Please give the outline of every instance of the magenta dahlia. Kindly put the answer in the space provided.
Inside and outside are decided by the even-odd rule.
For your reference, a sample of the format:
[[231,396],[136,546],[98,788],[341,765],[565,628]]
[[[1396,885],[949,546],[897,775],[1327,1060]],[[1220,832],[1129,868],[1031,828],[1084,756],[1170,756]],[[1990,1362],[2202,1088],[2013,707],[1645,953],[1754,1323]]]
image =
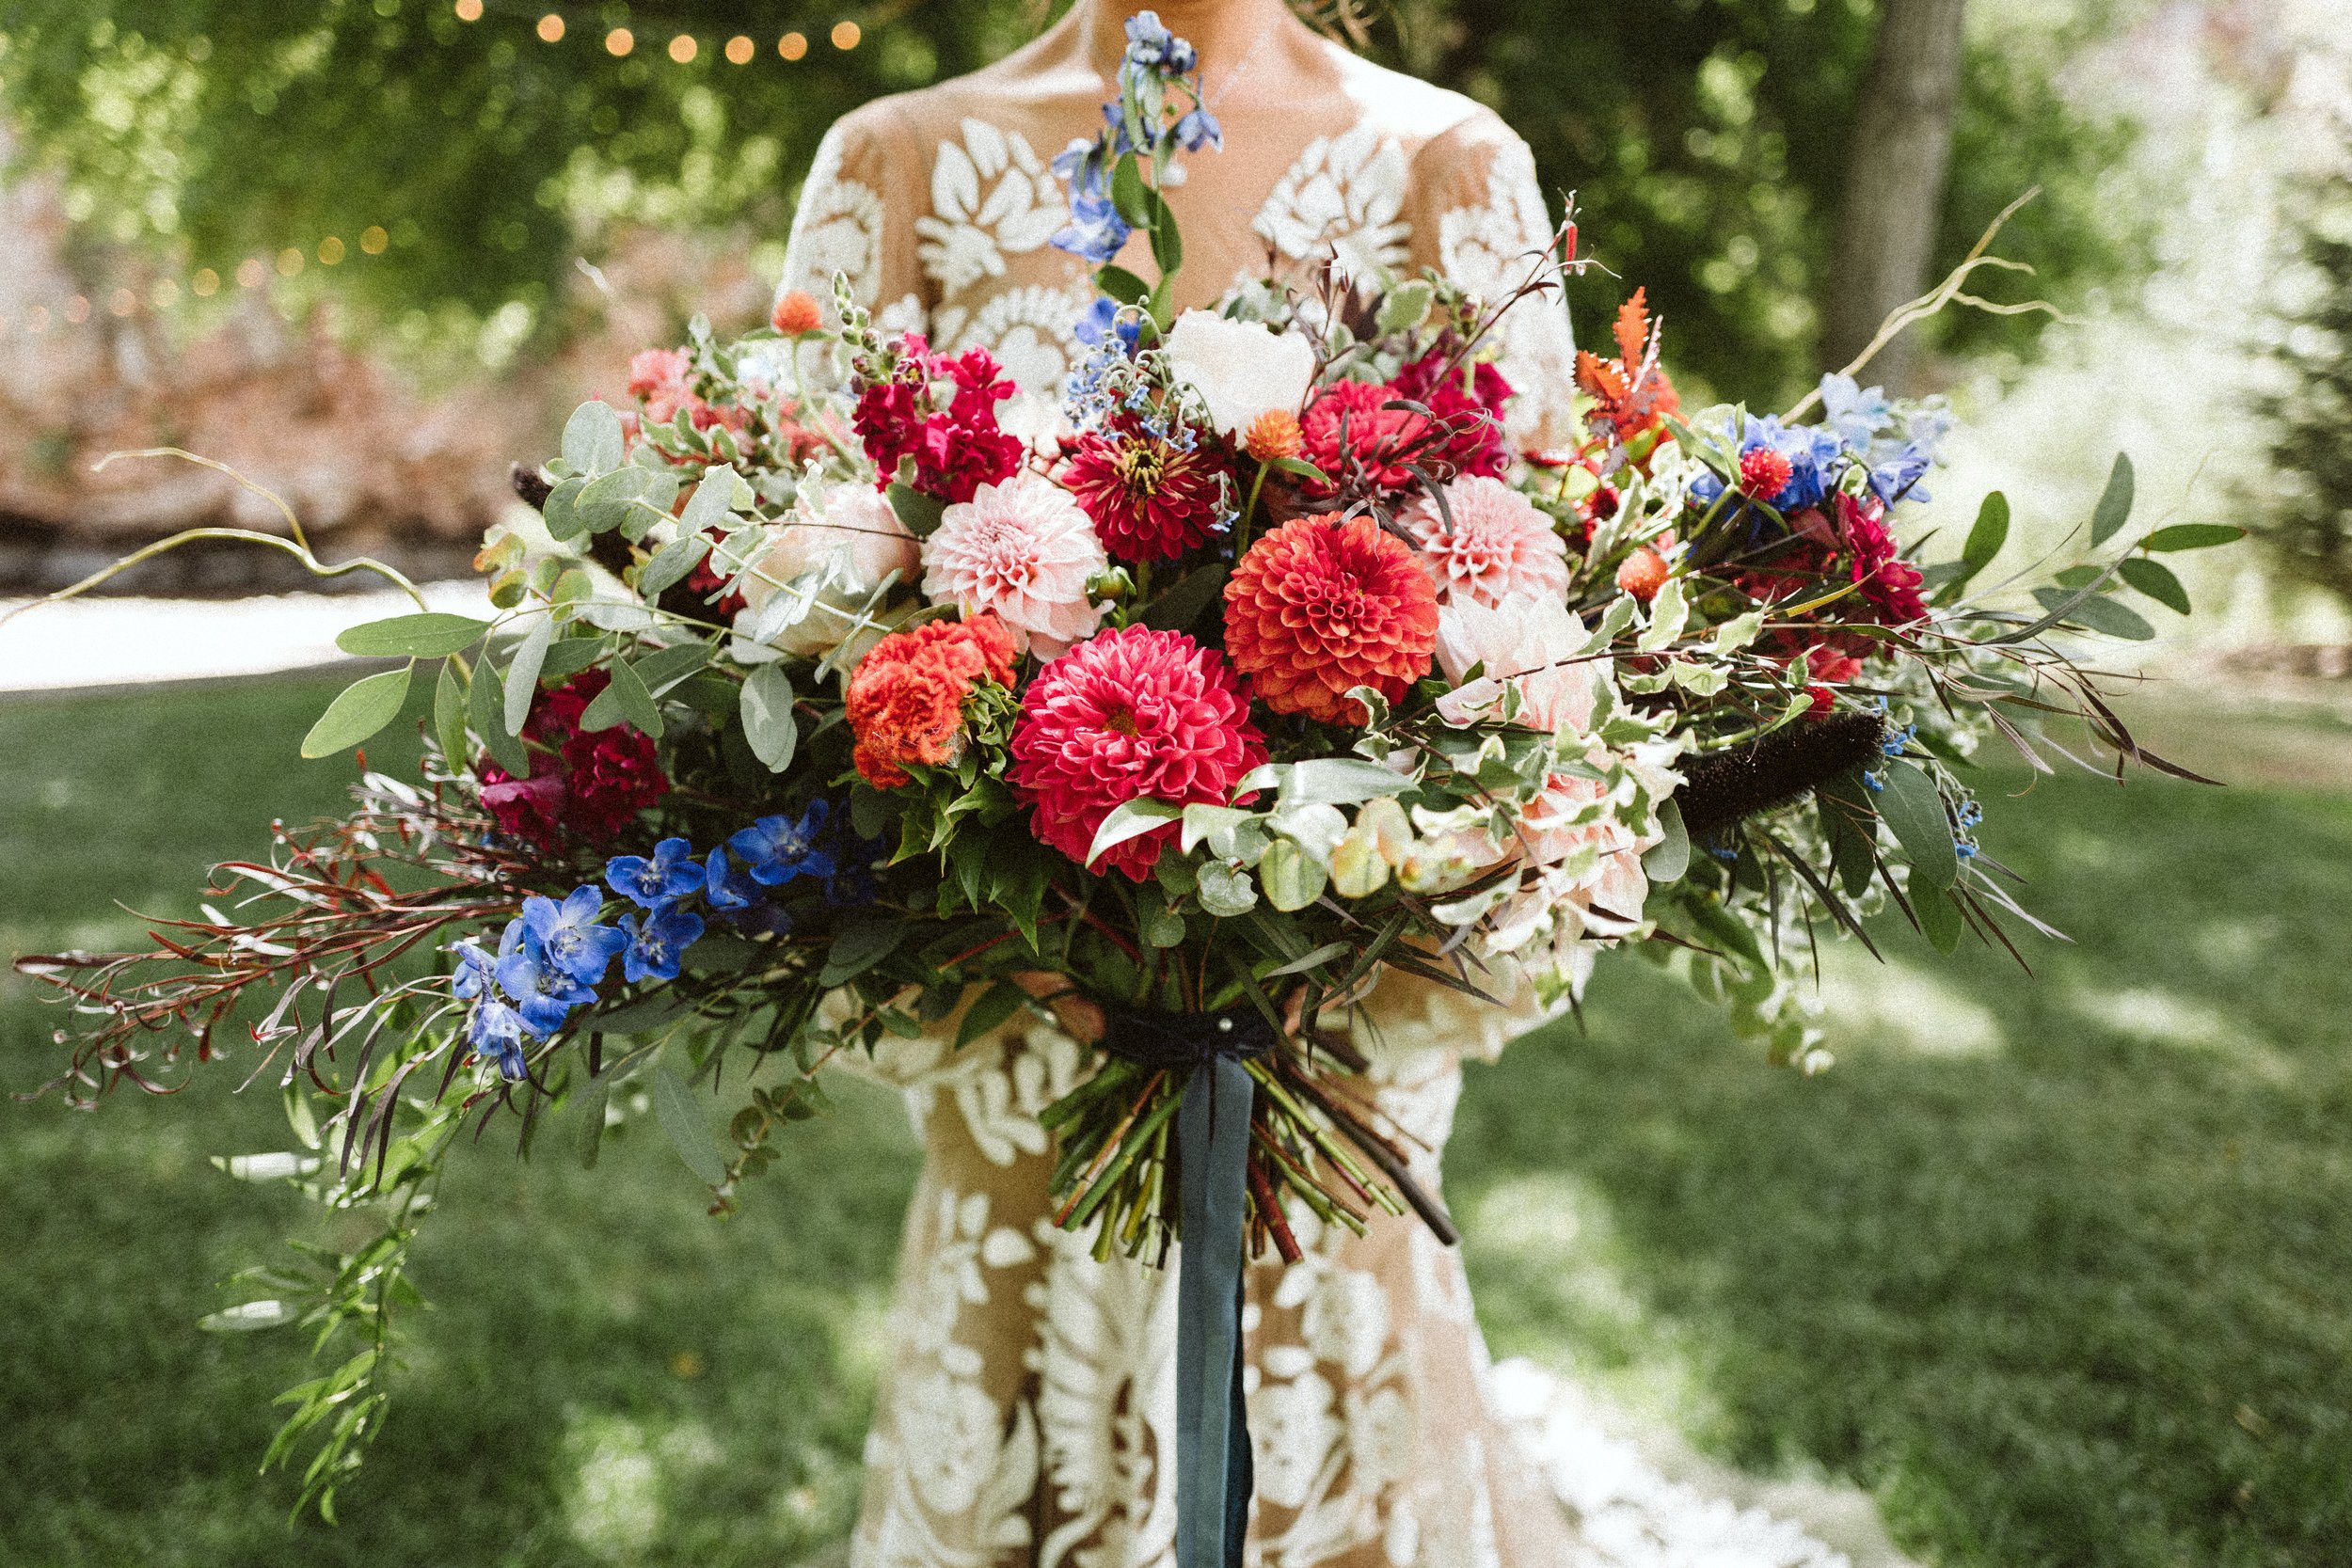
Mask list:
[[1203,545],[1216,534],[1231,468],[1222,457],[1204,445],[1190,451],[1139,431],[1113,429],[1081,436],[1061,481],[1089,515],[1106,551],[1114,559],[1134,563],[1173,559]]
[[[1263,737],[1249,721],[1248,701],[1225,658],[1183,633],[1136,626],[1099,634],[1049,663],[1028,685],[1009,744],[1013,764],[1007,776],[1031,806],[1036,836],[1083,864],[1102,822],[1119,804],[1145,797],[1175,804],[1229,802],[1233,784],[1267,758]],[[1173,822],[1107,850],[1097,863],[1142,881],[1178,831]]]

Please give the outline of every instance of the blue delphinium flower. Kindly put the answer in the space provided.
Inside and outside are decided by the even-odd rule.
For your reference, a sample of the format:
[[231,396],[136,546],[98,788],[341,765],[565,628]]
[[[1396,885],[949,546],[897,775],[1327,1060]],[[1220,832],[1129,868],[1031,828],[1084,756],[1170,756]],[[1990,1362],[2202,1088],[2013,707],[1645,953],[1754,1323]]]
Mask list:
[[672,837],[659,841],[652,858],[630,855],[614,857],[608,862],[604,877],[608,887],[641,907],[651,910],[703,890],[706,873],[687,838]]
[[1082,344],[1096,348],[1110,344],[1114,352],[1132,355],[1140,340],[1141,326],[1139,319],[1132,314],[1123,314],[1120,303],[1106,296],[1098,296],[1078,319],[1073,333]]
[[1124,29],[1127,43],[1123,55],[1125,60],[1141,65],[1155,66],[1167,63],[1171,49],[1179,42],[1153,10],[1143,8],[1126,20]]
[[1828,424],[1836,431],[1845,445],[1858,453],[1867,453],[1880,433],[1893,421],[1893,409],[1882,388],[1862,388],[1852,376],[1831,372],[1821,378],[1820,392]]
[[1222,126],[1204,105],[1197,104],[1180,119],[1174,130],[1177,140],[1186,152],[1198,152],[1204,147],[1222,151]]
[[649,978],[666,981],[677,977],[683,952],[702,936],[706,925],[699,915],[671,907],[647,913],[642,925],[634,914],[623,915],[619,925],[628,942],[622,956],[625,977],[633,984]]
[[1053,235],[1050,242],[1055,246],[1099,266],[1111,261],[1125,244],[1133,230],[1119,214],[1107,194],[1080,192],[1073,189],[1070,200],[1071,222]]
[[765,886],[778,886],[799,876],[830,877],[836,867],[834,857],[823,845],[829,804],[821,799],[814,800],[797,822],[781,815],[763,817],[730,837],[727,847],[744,861],[753,879]]
[[1907,446],[1897,451],[1893,456],[1872,465],[1868,470],[1868,484],[1881,501],[1891,505],[1900,498],[1925,502],[1932,499],[1918,483],[1931,466],[1930,456],[1915,448]]
[[500,987],[513,1003],[525,1029],[543,1038],[561,1026],[574,1006],[595,1000],[595,990],[551,962],[540,939],[519,919],[510,924],[501,942],[496,974]]
[[525,899],[521,919],[543,948],[547,961],[570,978],[592,985],[601,981],[612,959],[627,943],[627,939],[614,927],[598,924],[604,897],[592,884],[578,887],[561,904],[537,895]]
[[482,994],[495,978],[495,960],[475,940],[468,939],[450,945],[448,950],[455,956],[457,966],[452,976],[451,987],[453,996],[461,999],[470,999]]
[[519,1081],[527,1075],[523,1038],[527,1023],[515,1008],[494,997],[483,997],[474,1009],[467,1029],[469,1043],[477,1051],[496,1057],[501,1075],[511,1081]]
[[766,897],[766,889],[732,864],[724,849],[713,849],[707,863],[706,898],[712,910],[724,915],[739,929],[758,934],[783,934],[793,926],[788,913]]

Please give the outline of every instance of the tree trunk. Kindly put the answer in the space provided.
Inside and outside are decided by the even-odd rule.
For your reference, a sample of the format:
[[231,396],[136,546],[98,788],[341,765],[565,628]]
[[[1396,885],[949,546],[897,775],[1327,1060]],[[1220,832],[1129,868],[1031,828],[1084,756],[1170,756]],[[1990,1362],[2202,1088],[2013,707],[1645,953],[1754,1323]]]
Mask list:
[[[1946,185],[1961,80],[1964,0],[1883,0],[1870,64],[1861,88],[1824,309],[1823,350],[1827,366],[1841,367],[1864,350],[1888,314],[1924,291]],[[1900,390],[1910,380],[1915,342],[1915,328],[1880,352],[1867,378]]]

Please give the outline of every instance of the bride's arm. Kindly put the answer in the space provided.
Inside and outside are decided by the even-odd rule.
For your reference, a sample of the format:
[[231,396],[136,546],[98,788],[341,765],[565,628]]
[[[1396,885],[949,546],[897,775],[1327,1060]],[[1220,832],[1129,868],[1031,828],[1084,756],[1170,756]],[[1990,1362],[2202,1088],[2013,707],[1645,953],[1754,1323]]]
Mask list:
[[1431,264],[1489,302],[1506,298],[1533,278],[1552,287],[1521,298],[1495,326],[1498,366],[1516,392],[1506,422],[1514,447],[1551,447],[1571,439],[1574,349],[1569,315],[1551,245],[1556,219],[1545,201],[1527,146],[1497,116],[1482,110],[1425,144],[1413,160],[1410,192],[1414,268]]

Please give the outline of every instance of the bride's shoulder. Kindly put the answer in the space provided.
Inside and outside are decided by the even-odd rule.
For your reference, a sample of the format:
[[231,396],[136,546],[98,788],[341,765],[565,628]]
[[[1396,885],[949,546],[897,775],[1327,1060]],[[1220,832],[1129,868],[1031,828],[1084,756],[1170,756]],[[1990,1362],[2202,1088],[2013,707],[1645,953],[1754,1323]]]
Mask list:
[[1440,161],[1454,154],[1487,154],[1498,149],[1524,145],[1491,108],[1464,94],[1383,66],[1333,45],[1328,45],[1343,90],[1355,105],[1359,126],[1375,127],[1385,139],[1394,139],[1419,161]]

